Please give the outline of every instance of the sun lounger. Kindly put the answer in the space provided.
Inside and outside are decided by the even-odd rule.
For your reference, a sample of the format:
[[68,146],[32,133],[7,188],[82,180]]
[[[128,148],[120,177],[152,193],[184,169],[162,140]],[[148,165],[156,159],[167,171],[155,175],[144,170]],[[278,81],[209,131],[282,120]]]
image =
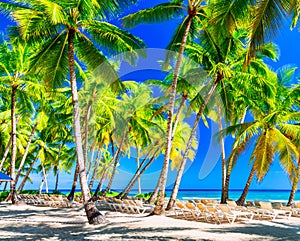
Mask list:
[[227,204],[230,208],[231,210],[242,211],[247,211],[247,208],[246,207],[237,205],[235,201],[229,201],[228,199]]
[[277,218],[279,216],[283,216],[289,219],[292,213],[292,211],[287,210],[273,209],[272,204],[269,202],[260,202],[260,204],[262,212],[262,216],[268,216],[272,217],[273,220]]
[[230,224],[233,224],[237,218],[243,218],[244,220],[248,220],[248,221],[253,219],[254,213],[253,213],[249,211],[241,211],[231,210],[228,205],[224,204],[219,204],[217,207],[221,210],[224,216],[223,217],[227,219]]

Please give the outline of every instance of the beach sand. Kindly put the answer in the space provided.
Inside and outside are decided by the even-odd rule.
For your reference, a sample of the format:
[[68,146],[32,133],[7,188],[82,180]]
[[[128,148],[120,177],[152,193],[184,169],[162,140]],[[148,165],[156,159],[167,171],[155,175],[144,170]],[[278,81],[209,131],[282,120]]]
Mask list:
[[86,217],[83,208],[62,208],[40,207],[25,205],[14,206],[10,204],[2,204],[0,206],[0,240],[220,240],[224,241],[247,240],[300,240],[300,218],[278,219],[274,221],[256,220],[249,222],[240,222],[232,225],[228,224],[215,224],[200,222],[189,221],[161,216],[131,215],[123,213],[102,210],[103,213],[111,223],[99,225],[88,225]]

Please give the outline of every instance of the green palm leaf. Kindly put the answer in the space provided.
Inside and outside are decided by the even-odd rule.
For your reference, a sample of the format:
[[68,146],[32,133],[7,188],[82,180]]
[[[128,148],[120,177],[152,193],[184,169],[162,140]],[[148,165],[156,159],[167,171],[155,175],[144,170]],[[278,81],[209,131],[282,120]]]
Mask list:
[[129,15],[123,18],[123,25],[128,28],[131,28],[139,24],[144,23],[150,23],[161,22],[173,19],[174,18],[178,18],[183,16],[184,10],[181,6],[183,1],[182,0],[178,0],[176,1],[172,1],[168,3],[163,3],[156,6],[152,8],[142,10],[138,12]]

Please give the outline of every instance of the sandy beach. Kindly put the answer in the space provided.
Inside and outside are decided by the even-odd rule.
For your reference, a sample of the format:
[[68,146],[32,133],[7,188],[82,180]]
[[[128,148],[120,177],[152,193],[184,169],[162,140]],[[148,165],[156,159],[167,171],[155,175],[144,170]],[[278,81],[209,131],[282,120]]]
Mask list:
[[132,215],[121,213],[102,210],[102,213],[105,214],[110,223],[96,226],[87,224],[87,222],[83,208],[66,208],[62,209],[47,207],[39,207],[26,205],[14,206],[2,203],[0,206],[0,226],[1,240],[232,240],[300,240],[300,218],[280,219],[273,221],[267,221],[255,220],[246,223],[224,224],[214,224],[176,219],[169,217],[158,216]]

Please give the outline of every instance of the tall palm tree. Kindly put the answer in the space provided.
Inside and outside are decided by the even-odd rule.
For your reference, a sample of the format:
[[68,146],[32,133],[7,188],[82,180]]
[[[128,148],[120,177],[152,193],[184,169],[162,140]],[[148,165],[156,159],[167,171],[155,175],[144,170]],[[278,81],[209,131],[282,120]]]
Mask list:
[[90,191],[88,187],[84,163],[84,156],[82,142],[80,120],[80,114],[77,91],[75,53],[77,54],[77,58],[82,61],[92,70],[101,65],[108,67],[102,73],[109,71],[111,67],[106,60],[104,56],[97,48],[93,41],[102,46],[107,47],[110,53],[118,53],[127,51],[125,57],[130,59],[136,56],[134,50],[144,47],[142,42],[130,34],[111,24],[105,21],[107,17],[120,12],[122,7],[131,5],[135,0],[110,1],[106,2],[89,0],[85,1],[29,1],[25,0],[25,6],[22,4],[7,3],[1,2],[0,7],[5,12],[11,12],[14,19],[17,21],[21,38],[30,43],[35,43],[41,40],[46,40],[45,44],[32,59],[32,64],[33,68],[44,73],[44,79],[48,85],[53,88],[62,85],[68,73],[70,77],[70,83],[72,91],[73,111],[73,124],[77,157],[77,162],[79,167],[81,188],[85,205],[85,209],[89,223],[92,224],[102,223],[105,219],[90,200]]
[[[161,177],[159,181],[159,185],[160,193],[158,201],[153,213],[159,215],[164,214],[164,200],[167,177],[168,172],[170,155],[172,146],[173,122],[174,109],[175,105],[177,84],[178,78],[180,74],[180,69],[185,47],[188,39],[194,37],[196,26],[202,22],[203,14],[203,9],[205,6],[205,1],[201,0],[189,0],[186,5],[184,1],[180,0],[172,0],[149,9],[145,9],[133,14],[131,14],[123,18],[125,26],[132,27],[140,23],[147,22],[159,22],[184,16],[181,23],[176,30],[175,35],[167,49],[172,51],[176,49],[178,45],[180,46],[176,60],[172,82],[172,87],[170,93],[170,100],[168,110],[168,122],[166,134],[166,149],[163,166],[161,172]],[[172,52],[168,52],[168,63],[173,54]]]

